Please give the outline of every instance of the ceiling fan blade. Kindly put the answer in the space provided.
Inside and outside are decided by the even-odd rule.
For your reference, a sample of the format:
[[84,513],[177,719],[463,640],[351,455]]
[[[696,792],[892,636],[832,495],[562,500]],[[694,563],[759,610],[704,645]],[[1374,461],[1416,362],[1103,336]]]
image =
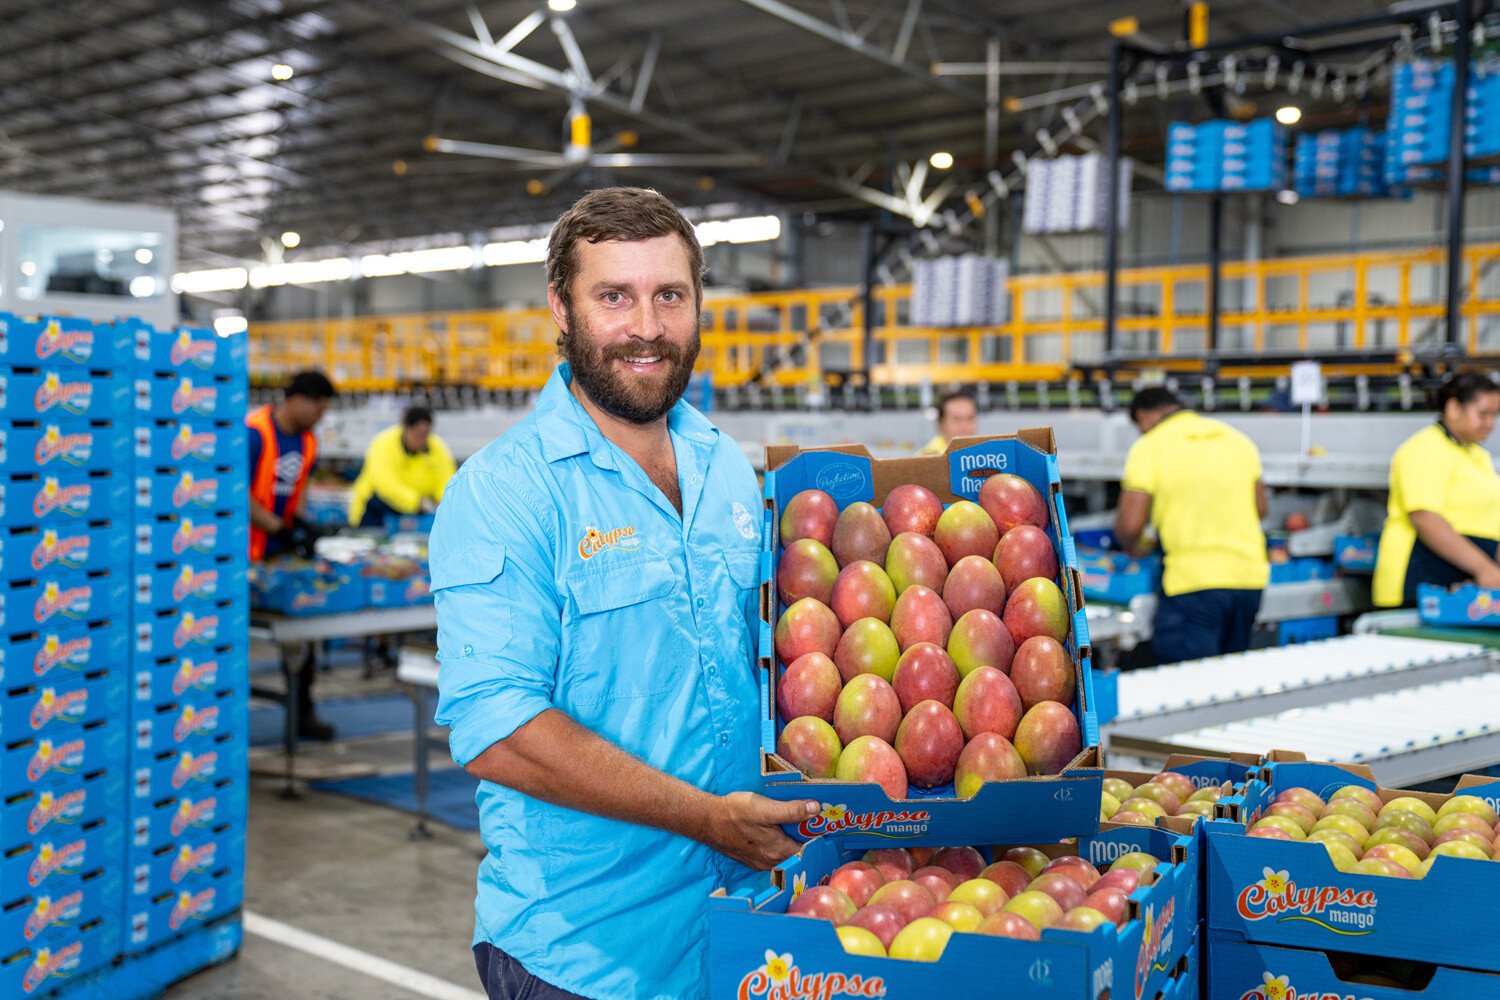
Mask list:
[[659,167],[713,168],[751,167],[764,166],[765,158],[759,155],[743,154],[659,154],[637,153],[615,153],[611,154],[594,154],[592,164],[597,167],[606,168]]
[[540,167],[562,167],[568,164],[567,158],[557,152],[450,139],[429,136],[423,146],[429,151],[474,156],[518,162]]

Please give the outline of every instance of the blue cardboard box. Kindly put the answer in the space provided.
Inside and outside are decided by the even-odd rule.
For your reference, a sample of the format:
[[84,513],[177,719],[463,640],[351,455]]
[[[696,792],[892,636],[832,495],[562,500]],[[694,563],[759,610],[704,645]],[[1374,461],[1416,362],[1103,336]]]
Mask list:
[[247,518],[245,503],[246,495],[243,476],[228,468],[208,468],[142,473],[135,477],[134,499],[136,510],[148,516],[176,515],[180,516],[205,514],[221,510],[237,511]]
[[285,561],[262,564],[251,577],[251,603],[256,609],[297,617],[355,611],[368,606],[368,589],[363,578],[352,568],[320,560],[312,563]]
[[212,745],[222,733],[244,734],[248,720],[248,709],[243,691],[222,689],[202,694],[188,694],[165,705],[136,706],[131,723],[134,736],[131,760],[153,759],[162,753],[201,749]]
[[[1012,832],[1018,839],[1047,840],[1089,832],[1097,827],[1099,792],[1098,732],[1090,667],[1091,655],[1076,556],[1063,503],[1051,429],[1027,429],[1009,437],[955,439],[946,455],[875,461],[861,445],[809,450],[784,445],[767,447],[762,539],[760,667],[762,671],[762,794],[779,799],[815,798],[828,808],[788,832],[798,840],[858,826],[872,846],[891,837],[934,836],[948,843],[975,843],[1001,813],[1025,818],[1030,825]],[[809,778],[774,754],[781,721],[774,691],[780,675],[771,629],[784,610],[774,584],[780,549],[777,526],[781,509],[799,492],[814,487],[829,494],[841,510],[857,500],[880,505],[895,486],[915,482],[933,491],[947,504],[961,498],[973,500],[989,474],[1017,473],[1040,491],[1049,509],[1049,529],[1061,569],[1059,584],[1073,616],[1067,646],[1075,664],[1078,687],[1072,708],[1079,725],[1083,750],[1062,774],[986,784],[972,800],[957,800],[951,784],[930,790],[912,787],[904,801],[892,801],[879,786]]]
[[137,369],[161,373],[194,371],[227,376],[245,372],[248,364],[248,335],[219,336],[210,328],[179,327],[176,331],[161,331],[143,323],[132,324],[133,354]]
[[1450,589],[1424,584],[1418,586],[1418,610],[1421,621],[1426,624],[1438,625],[1500,627],[1500,591],[1488,590],[1469,584]]
[[1379,541],[1379,534],[1353,536],[1341,535],[1334,537],[1334,564],[1341,570],[1352,573],[1373,573],[1375,566]]
[[0,367],[0,409],[8,421],[25,422],[50,421],[66,426],[100,420],[118,422],[128,419],[130,412],[130,388],[127,380],[84,369],[55,368],[18,370]]
[[43,734],[54,740],[60,740],[87,723],[119,715],[127,686],[128,672],[124,664],[117,663],[86,674],[64,674],[43,683],[33,683],[0,691],[0,734],[7,743]]
[[55,420],[34,424],[0,427],[0,473],[19,474],[53,474],[74,470],[107,472],[118,468],[122,458],[121,445],[128,442],[128,430],[125,426],[101,422],[64,426]]
[[18,367],[61,366],[101,370],[123,369],[129,365],[130,341],[128,331],[109,325],[97,326],[89,320],[75,317],[21,317],[0,311],[0,363]]
[[154,897],[132,902],[127,915],[125,949],[139,951],[187,933],[239,908],[243,901],[243,872],[223,869],[195,888],[164,892]]
[[122,619],[129,613],[128,580],[123,574],[97,571],[88,574],[64,571],[52,572],[30,580],[0,583],[0,614],[7,630],[25,628],[35,630],[58,628],[69,622],[81,623],[105,619]]
[[385,608],[405,607],[416,604],[431,603],[433,599],[430,588],[430,577],[424,573],[405,580],[394,580],[379,578],[367,578],[368,607]]
[[243,380],[226,376],[198,373],[186,373],[179,375],[149,375],[135,379],[134,387],[134,406],[137,414],[156,420],[204,419],[243,422],[248,402],[248,389]]
[[134,700],[141,705],[166,705],[183,698],[196,698],[222,690],[245,692],[248,688],[248,653],[244,646],[225,646],[200,653],[151,659],[137,657],[134,668]]
[[182,421],[158,421],[134,427],[134,453],[139,468],[172,468],[195,469],[207,466],[221,469],[225,467],[244,469],[248,454],[247,432],[243,422],[186,420]]
[[248,609],[242,604],[221,601],[204,609],[159,608],[153,613],[137,613],[134,625],[134,652],[151,659],[177,655],[202,654],[222,646],[246,642],[249,624]]
[[69,831],[78,830],[108,816],[121,817],[127,800],[123,765],[76,775],[51,787],[30,788],[0,800],[0,850],[7,850],[39,838],[56,842],[72,840]]
[[214,832],[227,824],[243,832],[248,801],[247,784],[241,777],[228,776],[211,784],[206,790],[192,794],[172,795],[157,799],[131,800],[131,837],[129,849],[133,851],[149,850],[165,844],[201,842],[212,837]]
[[[1491,862],[1439,857],[1423,880],[1341,872],[1320,844],[1249,837],[1245,832],[1283,790],[1302,786],[1326,798],[1343,785],[1358,784],[1375,791],[1383,801],[1413,795],[1436,809],[1450,796],[1381,788],[1363,766],[1308,763],[1299,755],[1273,751],[1260,779],[1248,783],[1242,796],[1220,801],[1219,818],[1203,823],[1206,866],[1205,912],[1210,933],[1250,943],[1398,958],[1500,972],[1500,952],[1485,934],[1455,934],[1450,921],[1490,913],[1500,885],[1500,873]],[[1500,780],[1468,774],[1458,781],[1456,792],[1485,798],[1493,806],[1500,802]],[[1434,920],[1433,912],[1449,915],[1450,920]]]
[[75,776],[84,775],[119,767],[125,758],[126,748],[125,739],[126,727],[123,719],[113,718],[88,724],[59,740],[41,736],[0,747],[0,787],[5,787],[10,795],[19,795],[30,789],[42,790],[69,785],[77,780]]
[[[1108,997],[1157,997],[1196,941],[1199,899],[1194,837],[1165,829],[1114,827],[1079,839],[1075,851],[1096,864],[1107,863],[1129,851],[1144,851],[1161,859],[1153,882],[1137,889],[1130,897],[1130,918],[1121,928],[1109,923],[1087,933],[1048,928],[1037,942],[955,932],[937,962],[925,963],[847,954],[829,922],[786,916],[786,908],[800,889],[823,882],[841,863],[858,858],[862,850],[836,835],[817,838],[770,874],[770,885],[750,893],[716,892],[708,902],[710,1000],[751,997],[932,996],[936,990],[953,997],[1001,996],[1018,1000],[1095,1000]],[[1039,848],[1053,856],[1074,852],[1072,846],[1052,844]],[[999,830],[984,841],[1006,838]]]
[[137,761],[131,767],[129,792],[133,811],[143,804],[173,796],[199,798],[212,793],[212,789],[226,776],[241,781],[248,781],[248,745],[244,733],[225,732],[203,747],[187,750],[168,750]]
[[177,564],[172,563],[138,565],[134,577],[134,601],[139,608],[154,608],[168,605],[183,606],[189,604],[196,607],[205,602],[216,603],[222,599],[244,600],[247,594],[243,560],[226,555],[208,559],[196,558]]
[[[124,529],[107,522],[91,522],[81,519],[58,518],[45,526],[18,530],[0,529],[0,579],[17,580],[62,572],[85,573],[119,566],[119,542],[127,535]],[[83,484],[82,489],[92,491],[92,484]]]
[[243,817],[239,817],[235,822],[220,822],[205,835],[181,838],[177,841],[142,849],[130,848],[127,853],[127,867],[130,883],[126,893],[133,897],[151,897],[163,892],[191,888],[210,879],[214,873],[224,870],[243,872],[245,843]]
[[1110,604],[1127,604],[1136,596],[1157,592],[1161,571],[1161,558],[1157,555],[1135,558],[1122,553],[1083,548],[1080,544],[1078,551],[1081,582],[1085,599]]
[[[1350,1000],[1441,1000],[1462,997],[1468,1000],[1500,1000],[1500,975],[1438,966],[1423,986],[1414,982],[1398,987],[1380,984],[1380,980],[1367,977],[1381,967],[1364,966],[1367,978],[1353,979],[1349,970],[1361,968],[1361,963],[1340,957],[1345,974],[1337,972],[1327,952],[1256,944],[1210,934],[1206,940],[1207,996],[1249,1000]],[[1401,962],[1397,968],[1413,964]]]
[[96,869],[84,875],[73,885],[30,894],[0,907],[0,939],[9,945],[46,946],[75,934],[78,927],[100,920],[117,921],[124,903],[123,886],[117,867]]
[[127,477],[100,471],[93,472],[59,469],[36,475],[11,475],[0,478],[0,527],[34,528],[108,521],[122,526],[128,521],[130,510],[130,483]]
[[159,563],[180,561],[186,557],[228,555],[248,560],[249,544],[249,523],[247,515],[239,511],[218,510],[186,513],[181,516],[153,516],[140,518],[134,525],[134,553],[137,558]]
[[124,817],[113,816],[95,820],[68,831],[56,830],[67,835],[60,839],[37,838],[21,848],[13,849],[0,858],[0,898],[18,899],[38,891],[69,887],[77,883],[82,875],[102,867],[117,871],[123,858],[124,842]]
[[84,923],[64,934],[0,958],[0,995],[17,998],[35,996],[68,997],[67,988],[76,984],[90,973],[112,962],[120,953],[123,935],[119,920],[100,917]]
[[97,669],[113,667],[125,663],[130,647],[130,630],[124,618],[79,624],[69,623],[51,628],[0,636],[0,683],[12,686],[64,676],[85,674]]

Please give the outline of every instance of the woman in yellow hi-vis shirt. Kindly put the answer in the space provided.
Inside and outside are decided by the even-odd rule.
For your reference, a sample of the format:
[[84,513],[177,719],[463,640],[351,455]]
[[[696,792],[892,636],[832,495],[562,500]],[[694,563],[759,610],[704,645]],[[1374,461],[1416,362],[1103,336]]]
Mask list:
[[1500,564],[1496,563],[1497,542],[1500,538],[1500,482],[1492,458],[1482,445],[1494,429],[1500,408],[1500,385],[1480,373],[1468,372],[1451,375],[1438,392],[1439,421],[1413,435],[1397,449],[1391,463],[1388,514],[1380,540],[1374,582],[1374,604],[1385,607],[1415,606],[1417,584],[1452,585],[1469,579],[1483,587],[1500,589]]

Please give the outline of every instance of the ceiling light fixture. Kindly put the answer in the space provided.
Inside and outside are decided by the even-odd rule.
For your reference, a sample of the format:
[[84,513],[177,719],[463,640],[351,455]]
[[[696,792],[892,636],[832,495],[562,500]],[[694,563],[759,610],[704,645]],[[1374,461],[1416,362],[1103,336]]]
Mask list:
[[954,160],[952,154],[945,151],[940,151],[932,154],[929,159],[929,162],[932,167],[939,170],[945,170],[949,169],[953,166]]
[[1300,199],[1298,192],[1292,189],[1284,189],[1276,193],[1276,200],[1283,205],[1296,205]]
[[1278,122],[1284,125],[1294,125],[1298,123],[1303,115],[1300,107],[1290,105],[1279,108],[1275,113],[1275,117]]
[[277,81],[286,81],[292,78],[294,74],[294,69],[291,65],[283,63],[278,63],[272,66],[271,73],[272,78]]
[[286,231],[281,234],[280,241],[285,248],[292,249],[300,245],[301,239],[300,234],[294,231]]
[[154,257],[152,250],[145,248],[140,248],[135,251],[134,257],[137,263],[143,265],[147,265],[151,263]]
[[576,6],[576,0],[548,0],[548,8],[555,13],[565,13],[573,10]]

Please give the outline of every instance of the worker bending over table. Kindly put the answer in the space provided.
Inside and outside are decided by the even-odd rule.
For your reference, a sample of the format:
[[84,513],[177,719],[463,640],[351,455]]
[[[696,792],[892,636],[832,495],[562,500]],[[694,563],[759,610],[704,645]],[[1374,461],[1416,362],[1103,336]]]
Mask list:
[[442,439],[433,432],[433,414],[427,407],[413,406],[406,411],[400,424],[381,431],[371,441],[354,484],[349,513],[349,524],[356,526],[381,526],[389,516],[423,514],[435,511],[456,468],[451,451]]

